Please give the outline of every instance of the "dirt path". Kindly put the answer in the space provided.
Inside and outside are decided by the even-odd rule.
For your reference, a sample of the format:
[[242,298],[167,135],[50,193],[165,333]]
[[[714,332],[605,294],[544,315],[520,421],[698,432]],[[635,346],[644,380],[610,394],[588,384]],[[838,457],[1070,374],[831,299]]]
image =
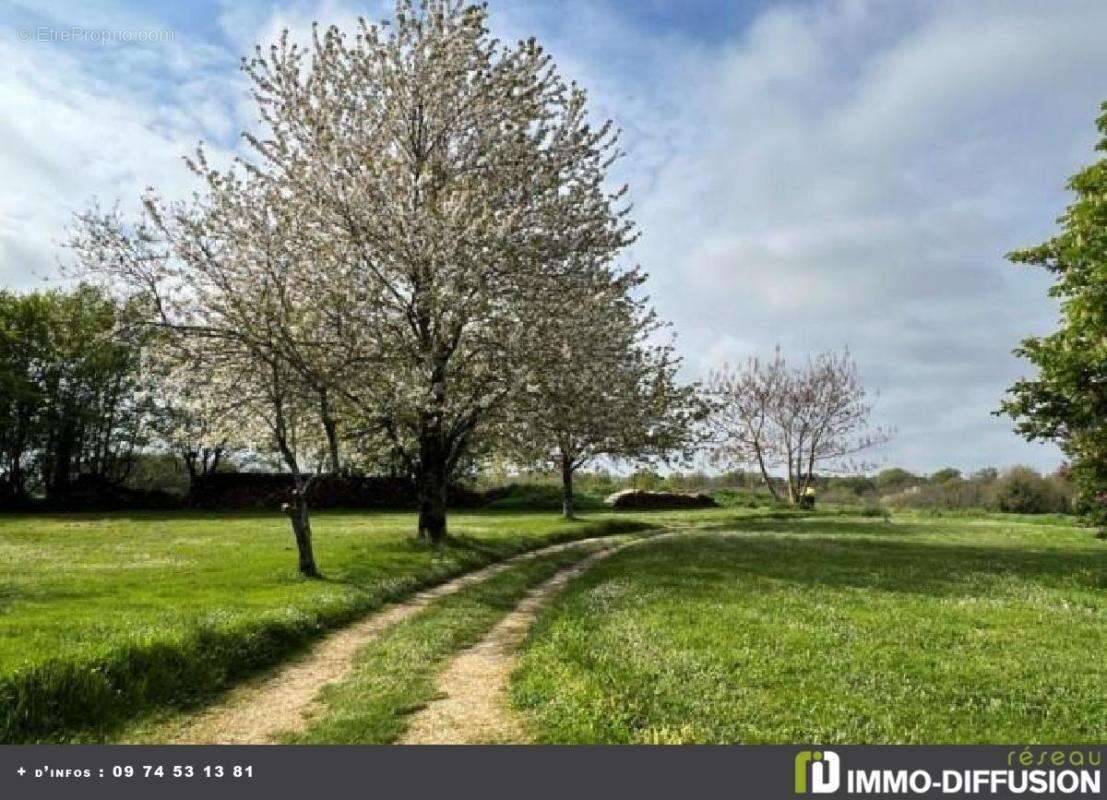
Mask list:
[[277,671],[245,684],[233,690],[218,704],[186,717],[169,726],[164,742],[180,744],[256,744],[272,742],[278,733],[302,731],[305,727],[316,697],[323,686],[343,679],[350,672],[356,651],[388,627],[412,616],[435,600],[485,580],[525,561],[577,547],[589,547],[599,543],[609,543],[609,537],[595,537],[551,546],[528,552],[465,575],[415,595],[407,601],[390,606],[360,622],[339,630],[323,639],[305,654]]
[[528,737],[519,719],[510,708],[508,696],[509,679],[516,663],[516,652],[545,603],[564,588],[571,580],[585,572],[598,561],[629,545],[621,545],[602,550],[561,571],[531,591],[482,641],[458,655],[440,677],[438,685],[442,697],[428,705],[414,716],[401,744],[489,744],[524,743]]

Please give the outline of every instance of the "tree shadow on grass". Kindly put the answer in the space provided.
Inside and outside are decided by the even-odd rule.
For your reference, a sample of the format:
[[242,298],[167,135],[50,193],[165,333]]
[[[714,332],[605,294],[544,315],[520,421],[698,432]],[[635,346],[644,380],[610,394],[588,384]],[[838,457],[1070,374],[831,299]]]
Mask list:
[[929,543],[885,539],[738,537],[697,537],[666,542],[664,548],[651,548],[654,555],[671,565],[666,570],[661,562],[643,567],[657,572],[655,585],[664,586],[667,582],[680,591],[710,590],[711,584],[719,580],[733,580],[735,574],[818,587],[916,594],[938,597],[994,596],[1005,591],[996,584],[1013,580],[1012,591],[1024,591],[1027,583],[1068,591],[1100,592],[1107,587],[1107,549],[1080,551],[1038,550],[1010,547]]
[[887,522],[880,518],[852,517],[826,517],[822,516],[802,517],[791,515],[765,515],[754,517],[739,517],[731,519],[723,519],[702,525],[696,525],[696,531],[726,531],[764,533],[784,533],[816,536],[837,535],[856,535],[890,537],[896,538],[918,534],[934,533],[933,527],[925,524],[899,521]]

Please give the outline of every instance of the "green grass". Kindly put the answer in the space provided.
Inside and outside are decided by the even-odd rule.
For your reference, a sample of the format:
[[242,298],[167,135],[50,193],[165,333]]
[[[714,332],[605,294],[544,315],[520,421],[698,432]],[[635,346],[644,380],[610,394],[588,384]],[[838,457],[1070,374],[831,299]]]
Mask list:
[[637,519],[599,515],[569,524],[550,514],[451,514],[452,542],[438,550],[416,542],[411,535],[415,522],[411,514],[320,513],[313,516],[317,556],[326,580],[305,580],[295,572],[295,554],[286,519],[277,515],[159,514],[0,515],[0,742],[100,740],[124,721],[153,707],[193,705],[257,669],[276,662],[311,639],[411,591],[518,552],[552,542],[643,528]]
[[288,738],[288,743],[311,744],[385,744],[394,742],[405,733],[410,715],[436,697],[436,679],[455,653],[476,643],[522,599],[528,590],[597,549],[595,545],[579,547],[526,562],[483,582],[436,601],[413,618],[394,626],[358,653],[353,673],[347,680],[327,687],[322,694],[323,711],[305,732]]
[[542,617],[527,643],[513,683],[513,695],[538,741],[552,743],[694,742],[948,743],[953,742],[1101,742],[1107,738],[1107,545],[1063,518],[992,515],[951,519],[897,514],[895,522],[845,517],[747,520],[738,534],[702,533],[639,545],[607,559],[577,581]]
[[[104,741],[127,723],[203,703],[249,674],[279,662],[307,642],[411,591],[527,549],[557,541],[660,527],[688,530],[686,538],[637,546],[602,563],[580,580],[542,619],[526,649],[513,691],[539,740],[550,742],[792,742],[1101,741],[1106,737],[1107,545],[1062,516],[896,514],[892,524],[839,509],[812,513],[737,507],[692,511],[591,514],[572,524],[552,514],[504,510],[451,515],[452,542],[437,550],[412,540],[413,514],[321,513],[314,516],[317,552],[326,580],[304,580],[295,573],[295,553],[285,519],[266,515],[169,514],[0,516],[0,741]],[[406,713],[433,697],[435,677],[450,655],[479,638],[533,584],[579,554],[565,554],[533,562],[447,599],[390,632],[361,654],[354,679],[328,691],[327,710],[301,741],[384,742],[402,733]]]
[[[561,512],[563,501],[562,489],[560,485],[535,484],[516,484],[509,487],[505,494],[487,505],[484,509],[518,511],[523,510]],[[605,509],[602,496],[592,493],[576,491],[574,495],[575,510],[580,512],[601,510]]]

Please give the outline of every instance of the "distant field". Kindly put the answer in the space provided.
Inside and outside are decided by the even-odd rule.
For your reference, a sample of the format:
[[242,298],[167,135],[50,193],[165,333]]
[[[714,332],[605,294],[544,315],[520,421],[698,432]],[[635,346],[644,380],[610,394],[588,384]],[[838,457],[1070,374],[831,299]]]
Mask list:
[[180,703],[200,698],[253,669],[276,660],[323,629],[334,627],[417,587],[547,542],[644,527],[634,518],[603,514],[568,524],[550,513],[462,513],[451,516],[452,542],[438,551],[413,540],[413,514],[319,513],[313,519],[318,560],[327,578],[319,582],[298,576],[291,534],[283,516],[238,514],[0,515],[0,742],[49,737],[52,731],[74,731],[83,738],[148,704]]
[[618,554],[586,574],[550,608],[533,631],[514,679],[514,698],[540,742],[1103,742],[1107,735],[1107,544],[1061,517],[959,516],[951,517],[899,516],[889,525],[878,519],[749,520],[729,533],[691,533],[687,538],[649,543]]

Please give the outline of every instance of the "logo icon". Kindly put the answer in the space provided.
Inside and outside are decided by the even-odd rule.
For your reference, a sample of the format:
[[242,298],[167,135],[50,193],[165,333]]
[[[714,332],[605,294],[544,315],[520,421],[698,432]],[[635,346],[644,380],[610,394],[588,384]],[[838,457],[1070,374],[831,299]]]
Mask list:
[[831,751],[800,751],[795,757],[795,794],[806,794],[809,790],[808,774],[810,771],[810,792],[817,794],[829,794],[839,790],[841,769],[839,756]]

